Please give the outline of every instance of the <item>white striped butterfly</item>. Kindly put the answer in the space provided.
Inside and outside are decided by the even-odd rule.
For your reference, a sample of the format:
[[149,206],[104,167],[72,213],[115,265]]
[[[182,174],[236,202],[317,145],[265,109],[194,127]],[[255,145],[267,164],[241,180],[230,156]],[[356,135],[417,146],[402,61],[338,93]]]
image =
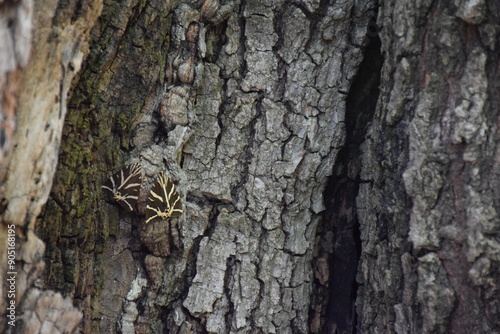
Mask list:
[[175,186],[169,178],[162,172],[158,176],[154,185],[150,192],[148,203],[146,207],[146,223],[157,220],[164,220],[166,219],[180,216],[183,212],[182,207],[181,200],[179,195],[175,188]]
[[108,179],[101,188],[111,192],[113,199],[122,207],[129,212],[133,211],[133,208],[137,200],[141,184],[141,173],[142,167],[137,163],[125,167]]

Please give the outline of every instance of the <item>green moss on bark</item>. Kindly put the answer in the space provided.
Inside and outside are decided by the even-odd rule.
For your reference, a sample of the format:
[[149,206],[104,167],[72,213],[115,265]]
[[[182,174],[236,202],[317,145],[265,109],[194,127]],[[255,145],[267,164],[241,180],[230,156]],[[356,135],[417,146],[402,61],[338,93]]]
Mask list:
[[[94,282],[93,289],[82,289],[78,294],[86,319],[83,330],[87,332],[99,333],[98,323],[94,322],[100,318],[97,300],[104,280],[101,256],[110,235],[118,235],[120,210],[107,202],[101,187],[109,172],[119,169],[127,159],[130,139],[134,134],[135,121],[150,93],[162,90],[152,88],[164,85],[164,68],[169,45],[169,33],[171,25],[171,17],[166,2],[160,1],[152,6],[144,1],[127,6],[106,0],[100,20],[93,31],[90,53],[82,67],[78,82],[74,83],[62,137],[58,166],[51,195],[37,225],[37,232],[47,243],[47,258],[46,283],[52,288],[69,295],[76,293],[78,281]],[[134,43],[143,40],[141,48]],[[84,267],[93,265],[92,270]]]

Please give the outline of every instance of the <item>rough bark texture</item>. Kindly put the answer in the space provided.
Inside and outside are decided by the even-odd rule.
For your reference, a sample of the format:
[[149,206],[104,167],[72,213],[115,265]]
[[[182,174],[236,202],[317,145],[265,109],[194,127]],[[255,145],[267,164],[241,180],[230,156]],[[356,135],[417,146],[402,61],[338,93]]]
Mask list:
[[[9,156],[1,162],[2,239],[6,238],[8,223],[17,225],[18,319],[16,331],[25,333],[82,331],[89,333],[500,333],[499,215],[500,191],[498,138],[499,14],[496,4],[479,1],[426,1],[411,3],[392,1],[159,1],[80,1],[44,2],[44,11],[34,5],[32,58],[20,80],[16,111],[18,127]],[[145,204],[155,176],[163,170],[174,180],[181,195],[185,214],[180,218],[145,224]],[[112,172],[137,161],[144,167],[143,183],[135,212],[127,213],[105,197],[100,186]],[[7,78],[27,62],[18,60],[15,66],[0,70],[1,111],[13,117],[16,83]],[[0,4],[0,20],[12,16],[13,3]],[[4,276],[7,259],[2,248],[0,262]],[[0,48],[0,60],[13,57]],[[6,300],[2,299],[0,312],[5,314]],[[10,330],[2,316],[0,328]]]
[[[82,326],[85,332],[206,332],[214,333],[255,331],[264,333],[309,331],[310,301],[314,278],[311,263],[313,257],[317,226],[323,218],[323,193],[335,159],[344,141],[345,126],[344,118],[347,93],[362,57],[368,23],[376,14],[370,1],[356,4],[237,2],[209,3],[130,3],[126,6],[114,7],[105,4],[100,20],[92,33],[91,51],[74,89],[64,130],[59,162],[52,195],[38,226],[39,233],[48,241],[46,283],[49,288],[61,289],[85,310]],[[105,202],[99,187],[109,172],[140,160],[145,172],[143,186],[136,214],[126,214],[113,204]],[[155,174],[164,169],[175,180],[184,200],[185,217],[160,223],[144,224],[145,201]]]
[[473,1],[421,1],[413,3],[382,2],[379,11],[380,35],[385,60],[379,101],[363,150],[362,182],[357,201],[363,251],[360,266],[361,287],[358,293],[359,328],[361,332],[380,333],[500,333],[500,297],[499,244],[500,220],[498,127],[499,117],[499,2]]

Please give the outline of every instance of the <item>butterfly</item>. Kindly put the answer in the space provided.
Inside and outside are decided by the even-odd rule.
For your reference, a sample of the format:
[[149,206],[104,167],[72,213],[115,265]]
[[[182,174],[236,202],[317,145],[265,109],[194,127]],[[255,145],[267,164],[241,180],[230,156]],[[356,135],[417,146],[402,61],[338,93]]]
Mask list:
[[182,207],[181,200],[179,195],[175,188],[175,186],[169,178],[162,172],[158,176],[154,185],[150,192],[148,203],[146,207],[146,223],[156,220],[164,220],[166,219],[180,216],[183,212]]
[[125,167],[109,178],[109,180],[105,182],[102,188],[108,191],[112,194],[114,200],[122,207],[130,212],[133,211],[133,207],[137,201],[141,183],[141,175],[142,167],[137,163]]

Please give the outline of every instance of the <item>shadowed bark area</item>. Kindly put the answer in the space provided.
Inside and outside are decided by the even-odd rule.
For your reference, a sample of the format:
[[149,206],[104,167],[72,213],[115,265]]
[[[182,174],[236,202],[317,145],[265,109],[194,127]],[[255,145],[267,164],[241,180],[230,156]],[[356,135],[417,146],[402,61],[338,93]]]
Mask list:
[[[0,46],[0,59],[18,58],[7,66],[0,64],[1,123],[0,144],[1,238],[6,241],[10,225],[16,226],[17,328],[10,327],[2,316],[0,330],[27,333],[353,333],[499,333],[499,208],[500,190],[498,136],[499,8],[493,3],[460,0],[405,3],[394,1],[247,1],[243,0],[167,1],[50,1],[33,5],[33,37],[31,62]],[[173,181],[182,200],[182,216],[145,223],[151,188],[162,171]],[[129,213],[100,188],[110,176],[135,162],[142,166],[140,192]],[[3,1],[0,10],[0,41],[16,39],[14,26],[31,21],[19,8],[30,10],[31,3]],[[0,263],[3,276],[8,265],[2,248]],[[1,313],[5,314],[9,300],[2,294]],[[17,132],[10,126],[16,116]]]
[[[333,169],[333,173],[325,190],[325,204],[324,221],[318,230],[319,245],[316,251],[318,254],[313,261],[316,277],[318,302],[322,300],[322,333],[356,333],[356,313],[355,309],[358,285],[356,280],[359,258],[361,254],[361,245],[359,225],[357,214],[356,199],[359,189],[361,165],[361,152],[360,145],[364,142],[367,129],[374,113],[379,94],[380,74],[383,61],[380,51],[380,39],[374,34],[365,50],[364,57],[347,97],[346,106],[346,143],[344,148],[340,151]],[[315,315],[312,319],[316,319],[320,315]],[[317,326],[317,321],[311,327]]]
[[497,148],[498,104],[498,73],[498,3],[456,1],[452,3],[442,1],[417,3],[407,6],[395,1],[381,2],[378,19],[385,63],[382,71],[381,92],[376,111],[363,148],[363,164],[361,178],[371,182],[361,184],[357,201],[363,251],[360,266],[359,330],[371,333],[487,333],[500,331],[498,300],[499,261],[498,171],[494,171],[499,157]]
[[[107,324],[108,317],[115,318],[123,309],[122,303],[133,281],[135,273],[134,252],[140,251],[140,244],[128,246],[131,236],[130,227],[132,216],[113,203],[104,193],[101,186],[105,178],[125,165],[128,153],[134,146],[134,132],[140,110],[151,108],[161,91],[164,78],[165,59],[169,45],[168,32],[172,23],[169,9],[163,1],[154,8],[145,3],[133,2],[126,4],[106,3],[91,36],[91,46],[84,67],[74,85],[65,124],[59,158],[59,163],[50,198],[37,226],[37,232],[47,240],[45,283],[48,288],[59,290],[72,297],[78,307],[85,310],[82,325],[83,331],[97,333],[101,327],[100,323]],[[105,332],[114,332],[117,326],[105,325]]]

